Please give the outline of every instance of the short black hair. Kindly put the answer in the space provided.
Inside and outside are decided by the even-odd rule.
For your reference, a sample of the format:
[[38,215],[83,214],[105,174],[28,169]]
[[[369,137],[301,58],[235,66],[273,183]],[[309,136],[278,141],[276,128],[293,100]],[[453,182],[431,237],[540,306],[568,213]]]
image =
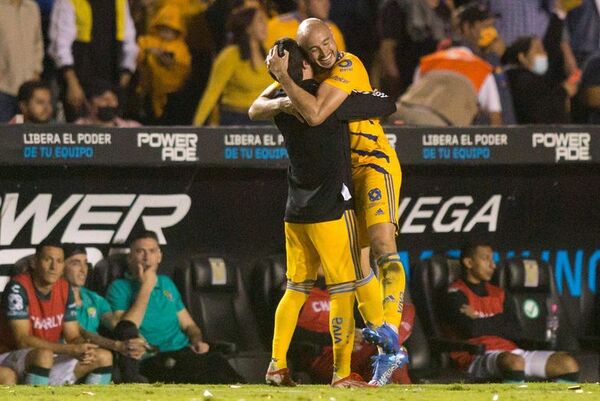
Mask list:
[[62,249],[64,253],[64,249],[63,245],[58,239],[54,238],[46,238],[37,245],[35,249],[35,256],[38,257],[40,256],[42,251],[44,247],[53,247]]
[[[304,51],[297,43],[296,41],[290,38],[282,38],[275,42],[274,46],[278,47],[280,46],[289,53],[288,64],[288,74],[297,85],[303,80],[303,62],[308,60]],[[271,72],[272,79],[277,80]]]
[[133,233],[129,240],[129,247],[131,248],[132,245],[137,241],[141,239],[153,239],[158,243],[160,243],[159,239],[157,235],[154,231],[146,230],[142,230],[137,232]]
[[65,259],[78,254],[82,254],[87,255],[87,252],[85,247],[79,244],[73,243],[65,243],[64,245],[63,243],[64,255]]
[[118,90],[114,84],[104,79],[98,78],[93,78],[85,83],[84,88],[85,95],[88,100],[101,96],[108,91],[118,94]]
[[471,1],[459,7],[458,7],[457,11],[459,24],[460,28],[465,23],[472,25],[476,22],[480,21],[484,21],[493,18],[499,17],[501,15],[492,13],[488,7],[478,1]]
[[461,266],[465,267],[462,259],[468,258],[472,258],[475,254],[478,247],[488,247],[492,248],[491,243],[483,239],[478,239],[476,240],[472,240],[464,243],[461,248],[460,257]]
[[527,54],[531,48],[533,41],[537,36],[531,35],[526,36],[522,36],[516,39],[506,50],[501,59],[502,64],[507,65],[511,64],[516,65],[520,64],[518,57],[519,53]]
[[17,102],[29,102],[33,96],[36,90],[42,89],[47,90],[51,93],[51,90],[49,86],[46,82],[34,80],[30,80],[25,82],[19,87],[17,97]]

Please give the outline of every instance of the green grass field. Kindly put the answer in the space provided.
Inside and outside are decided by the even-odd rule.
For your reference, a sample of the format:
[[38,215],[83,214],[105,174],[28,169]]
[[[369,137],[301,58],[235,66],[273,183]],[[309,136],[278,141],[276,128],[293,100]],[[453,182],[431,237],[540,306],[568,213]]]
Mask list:
[[517,385],[495,384],[409,385],[392,385],[377,389],[333,389],[328,386],[306,385],[293,388],[276,388],[260,385],[225,386],[221,385],[132,385],[90,386],[80,385],[57,387],[0,386],[0,400],[23,401],[58,401],[66,400],[89,401],[246,401],[254,400],[267,401],[273,400],[298,401],[435,401],[455,401],[459,400],[472,401],[548,401],[563,400],[567,401],[600,400],[600,384],[582,384],[580,390],[569,389],[570,385],[533,383],[521,388]]

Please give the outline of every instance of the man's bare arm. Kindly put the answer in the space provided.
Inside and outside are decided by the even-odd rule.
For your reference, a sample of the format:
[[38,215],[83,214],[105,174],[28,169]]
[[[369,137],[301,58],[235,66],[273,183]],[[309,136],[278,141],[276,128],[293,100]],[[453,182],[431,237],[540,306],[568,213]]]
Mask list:
[[295,108],[288,96],[282,97],[272,98],[279,87],[279,86],[276,82],[265,89],[253,103],[250,108],[248,113],[251,120],[255,121],[258,120],[269,120],[274,118],[278,113],[283,112],[295,116],[299,121],[304,122],[302,117]]
[[157,278],[156,269],[152,269],[144,270],[144,266],[138,265],[138,276],[141,283],[140,288],[133,303],[130,308],[121,315],[116,313],[118,311],[115,311],[115,315],[119,317],[119,321],[124,320],[128,320],[134,323],[138,327],[140,327],[145,315],[149,300],[153,289],[157,282]]
[[250,119],[254,121],[261,120],[267,120],[271,119],[281,112],[281,98],[272,98],[277,89],[278,85],[274,83],[268,86],[254,101],[250,107],[248,113]]
[[[30,321],[25,319],[20,319],[18,320],[12,320],[8,323],[12,331],[18,347],[21,348],[39,348],[48,349],[57,354],[63,354],[72,356],[78,358],[84,353],[86,352],[89,344],[79,343],[75,343],[78,336],[69,338],[73,343],[58,343],[50,342],[38,337],[29,334],[30,330]],[[67,325],[72,322],[66,322],[64,326],[68,327]]]
[[320,85],[318,92],[316,97],[301,88],[286,74],[280,81],[289,98],[300,114],[309,125],[314,126],[321,124],[339,107],[348,96],[348,94],[341,90],[325,83]]

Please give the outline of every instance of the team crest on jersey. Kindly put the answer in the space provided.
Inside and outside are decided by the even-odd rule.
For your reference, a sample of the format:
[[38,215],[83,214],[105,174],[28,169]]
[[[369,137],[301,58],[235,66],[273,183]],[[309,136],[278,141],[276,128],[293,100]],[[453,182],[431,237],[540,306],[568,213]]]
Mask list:
[[375,189],[371,189],[368,193],[368,196],[370,201],[373,202],[381,200],[382,196],[381,191],[379,188],[373,188]]
[[19,311],[23,310],[24,306],[23,298],[20,294],[10,293],[8,297],[8,306],[9,310],[14,311]]
[[165,297],[169,299],[169,301],[173,301],[173,296],[168,290],[164,290],[163,293]]
[[96,318],[97,312],[95,307],[90,307],[87,309],[87,313],[90,318]]

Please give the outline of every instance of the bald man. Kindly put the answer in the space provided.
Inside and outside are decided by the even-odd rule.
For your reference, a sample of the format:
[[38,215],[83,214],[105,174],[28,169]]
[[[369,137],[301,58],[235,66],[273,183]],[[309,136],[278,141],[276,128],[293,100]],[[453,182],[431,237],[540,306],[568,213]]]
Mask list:
[[[365,339],[381,347],[377,363],[386,365],[385,369],[377,369],[372,382],[379,385],[387,383],[393,367],[388,366],[392,355],[400,353],[400,345],[397,339],[397,328],[401,322],[405,281],[404,269],[397,252],[395,237],[397,231],[399,198],[401,182],[401,168],[395,152],[388,142],[379,121],[375,119],[349,122],[350,141],[352,152],[352,175],[356,198],[356,210],[358,217],[361,248],[361,267],[364,278],[357,281],[356,291],[359,307],[368,327],[362,332]],[[280,83],[289,98],[288,103],[267,98],[261,99],[261,107],[276,109],[290,114],[297,113],[310,125],[319,125],[336,110],[353,91],[372,91],[367,72],[359,58],[348,52],[340,52],[327,24],[317,18],[309,18],[300,24],[297,34],[297,41],[306,53],[317,72],[321,84],[315,96],[306,92],[291,79],[288,73],[288,54],[284,53],[283,57],[278,56],[276,49],[272,48],[266,60],[270,71]],[[384,307],[384,320],[373,310],[369,299],[381,299]],[[377,281],[370,266],[369,249],[377,261],[381,286]],[[396,345],[387,351],[381,346],[392,343]]]

